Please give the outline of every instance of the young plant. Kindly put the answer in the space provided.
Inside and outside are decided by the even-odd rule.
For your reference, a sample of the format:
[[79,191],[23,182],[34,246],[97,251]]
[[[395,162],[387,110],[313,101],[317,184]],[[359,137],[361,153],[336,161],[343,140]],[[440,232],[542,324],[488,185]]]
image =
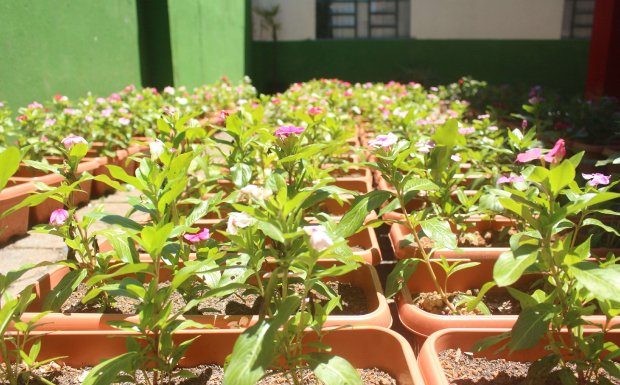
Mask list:
[[[594,226],[617,235],[617,231],[592,217],[593,214],[618,214],[611,211],[597,208],[603,203],[619,198],[620,194],[609,191],[615,183],[610,184],[609,177],[601,174],[583,175],[589,182],[583,187],[576,182],[576,170],[583,153],[564,160],[563,142],[558,141],[552,150],[532,149],[518,156],[517,162],[541,164],[527,166],[521,174],[530,187],[522,191],[506,185],[505,189],[511,195],[499,199],[502,205],[529,225],[528,230],[514,235],[510,239],[511,251],[501,255],[494,267],[494,281],[498,286],[507,287],[510,293],[521,302],[522,311],[511,332],[493,340],[507,340],[505,347],[512,351],[530,348],[543,340],[548,354],[531,366],[530,374],[540,380],[541,375],[558,375],[563,384],[610,384],[609,378],[604,373],[617,378],[620,373],[620,368],[614,360],[620,352],[619,347],[605,339],[606,333],[612,329],[611,320],[620,313],[620,274],[616,257],[611,256],[606,260],[592,258],[589,237],[585,239],[579,236],[584,227]],[[535,285],[538,289],[531,294],[509,287],[525,274],[538,274],[540,278]],[[598,311],[606,317],[601,325],[584,320],[584,316],[592,315]]]
[[[234,205],[240,212],[234,221],[229,220],[229,232],[233,241],[243,245],[243,249],[251,259],[257,256],[262,263],[266,256],[271,258],[273,269],[266,269],[262,265],[256,284],[250,286],[252,290],[260,294],[264,299],[257,324],[247,329],[239,338],[234,347],[230,362],[225,368],[224,381],[226,385],[253,385],[264,376],[270,368],[283,371],[295,385],[303,384],[300,375],[302,369],[311,368],[317,378],[327,384],[339,383],[335,378],[346,379],[345,383],[360,384],[361,380],[353,367],[342,358],[329,354],[329,348],[320,341],[326,332],[323,327],[328,315],[340,302],[339,297],[322,281],[326,278],[341,275],[356,269],[360,259],[354,257],[343,238],[360,227],[368,213],[363,211],[369,205],[368,200],[360,200],[354,207],[338,224],[307,224],[304,219],[306,209],[315,204],[320,183],[291,194],[283,175],[273,174],[268,184],[274,192],[272,196],[255,202],[255,205]],[[269,246],[264,253],[254,248],[262,244],[245,241],[256,235],[258,230],[268,241]],[[327,304],[322,304],[314,300],[311,292],[320,292],[328,298]],[[310,346],[306,341],[308,329],[312,331],[319,339]],[[329,258],[337,260],[331,263],[319,263],[319,258]],[[238,220],[242,215],[246,220],[241,228]],[[247,266],[259,266],[256,261]]]

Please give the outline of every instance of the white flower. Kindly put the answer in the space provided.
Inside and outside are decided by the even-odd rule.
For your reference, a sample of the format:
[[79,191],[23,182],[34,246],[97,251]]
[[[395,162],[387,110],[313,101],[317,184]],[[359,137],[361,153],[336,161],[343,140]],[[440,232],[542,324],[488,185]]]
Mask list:
[[460,162],[462,159],[460,155],[458,154],[455,154],[451,155],[451,160],[455,162]]
[[157,160],[164,153],[165,149],[165,145],[161,140],[157,139],[154,141],[149,143],[149,148],[152,161],[153,160]]
[[309,237],[309,242],[311,247],[316,251],[320,252],[328,248],[333,245],[333,241],[328,234],[326,228],[321,225],[304,226],[303,229]]
[[238,229],[245,228],[255,223],[255,219],[245,213],[239,212],[234,212],[229,214],[227,225],[227,232],[230,234],[235,235],[238,233]]
[[181,105],[186,105],[188,102],[187,98],[181,97],[177,97],[176,100],[177,103]]
[[270,197],[272,194],[271,190],[257,186],[253,184],[249,184],[239,190],[243,196],[257,200],[264,200]]
[[386,134],[388,135],[379,135],[374,139],[369,141],[368,144],[370,147],[381,148],[388,148],[397,143],[398,142],[398,138],[395,134],[391,133]]
[[169,86],[168,86],[164,88],[163,92],[170,95],[174,95],[175,93],[175,89],[173,87]]

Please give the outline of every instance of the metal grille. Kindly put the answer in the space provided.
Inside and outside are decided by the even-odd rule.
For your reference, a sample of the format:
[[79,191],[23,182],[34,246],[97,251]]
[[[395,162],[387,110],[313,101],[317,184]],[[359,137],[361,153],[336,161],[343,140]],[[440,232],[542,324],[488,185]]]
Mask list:
[[317,38],[341,39],[360,38],[392,38],[408,36],[409,10],[409,0],[317,0]]
[[562,35],[564,38],[577,39],[589,39],[591,35],[594,12],[595,0],[566,0],[565,3],[563,29]]

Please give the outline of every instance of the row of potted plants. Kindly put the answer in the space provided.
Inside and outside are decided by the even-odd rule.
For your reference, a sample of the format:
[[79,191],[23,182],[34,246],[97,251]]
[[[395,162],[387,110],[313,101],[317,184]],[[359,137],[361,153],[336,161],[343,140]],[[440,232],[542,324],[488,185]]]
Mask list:
[[[224,362],[218,358],[195,360],[188,355],[205,341],[237,341],[220,345],[231,358],[223,373],[225,383],[253,383],[265,376],[267,367],[278,368],[295,383],[300,383],[307,367],[324,383],[359,383],[357,369],[385,368],[398,383],[422,383],[410,348],[391,332],[360,326],[345,332],[328,328],[354,324],[390,327],[392,320],[372,265],[381,259],[372,226],[389,223],[394,250],[401,259],[386,283],[386,296],[397,295],[400,319],[422,338],[453,325],[513,328],[497,338],[498,329],[477,335],[496,335],[487,345],[503,343],[512,351],[544,344],[554,353],[541,361],[569,378],[571,365],[577,362],[577,380],[585,382],[613,377],[617,279],[616,258],[594,259],[593,243],[600,234],[617,232],[599,218],[616,212],[607,204],[618,197],[606,174],[585,175],[585,186],[576,171],[582,155],[567,158],[563,141],[558,141],[550,151],[537,148],[535,128],[500,130],[490,116],[465,117],[466,103],[445,100],[416,84],[351,85],[340,81],[319,81],[294,85],[284,94],[239,103],[221,119],[196,124],[191,116],[166,107],[145,153],[130,156],[136,171],[109,164],[100,176],[79,172],[80,161],[89,153],[85,138],[72,136],[68,146],[59,146],[65,178],[57,188],[35,193],[9,210],[9,215],[52,198],[63,204],[39,230],[62,236],[69,247],[68,262],[17,298],[4,328],[16,367],[27,366],[20,376],[41,376],[36,356],[49,339],[43,330],[75,330],[58,334],[58,341],[72,341],[67,336],[122,335],[128,349],[109,348],[100,356],[72,364],[85,367],[110,358],[84,374],[84,382],[110,383],[118,380],[120,370],[139,382],[171,381],[173,376],[197,376],[195,365]],[[130,205],[151,218],[145,223],[96,211],[81,218],[75,215],[75,197],[89,180],[120,190],[126,183],[141,194]],[[421,353],[422,371],[427,383],[438,383],[434,348],[447,338],[435,333],[427,339]],[[380,349],[371,355],[351,340],[366,333]],[[506,293],[514,296],[507,316],[489,316],[489,307],[504,308]],[[440,351],[459,348],[470,352],[472,339],[439,346]],[[207,324],[220,328],[247,328],[242,332],[198,331]],[[393,365],[377,357],[365,362],[359,356],[386,355],[394,351]],[[91,232],[92,223],[99,220],[114,226],[109,229]],[[192,367],[193,374],[174,372],[177,364]],[[360,376],[367,379],[386,375],[366,370]],[[40,359],[63,353],[61,348],[47,351]],[[488,303],[495,292],[501,301],[498,306]],[[26,352],[26,341],[35,343],[34,353]],[[330,347],[351,362],[328,354]],[[373,191],[369,177],[373,175],[379,188]],[[570,357],[561,354],[566,348],[576,352]],[[224,311],[207,309],[225,303]],[[360,315],[333,315],[344,310]],[[341,350],[344,342],[357,348]]]

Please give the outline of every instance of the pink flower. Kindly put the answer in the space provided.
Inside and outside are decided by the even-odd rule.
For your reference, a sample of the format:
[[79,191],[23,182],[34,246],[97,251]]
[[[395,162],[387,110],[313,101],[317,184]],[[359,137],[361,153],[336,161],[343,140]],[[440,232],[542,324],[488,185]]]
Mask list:
[[96,100],[96,101],[98,104],[102,104],[106,102],[105,98],[99,97]]
[[108,117],[112,114],[114,110],[113,109],[108,107],[109,108],[105,108],[107,109],[102,110],[101,115],[103,117]]
[[498,177],[497,184],[511,183],[524,182],[524,178],[521,176],[514,176],[510,175],[512,176],[503,176],[499,178]]
[[183,235],[184,239],[193,244],[201,242],[210,239],[210,232],[207,228],[203,228],[202,230],[196,233],[192,234],[188,233]]
[[554,146],[544,157],[544,161],[551,163],[558,163],[564,158],[566,154],[565,143],[564,139],[558,139]]
[[84,120],[87,122],[92,122],[94,120],[92,116],[88,115],[86,116],[85,116]]
[[353,95],[353,90],[349,89],[347,89],[346,91],[345,89],[344,95],[345,97],[349,97]]
[[170,95],[174,95],[175,93],[175,89],[173,87],[169,86],[168,86],[164,88],[163,92]]
[[525,152],[517,155],[516,161],[521,163],[525,163],[529,162],[533,160],[540,159],[542,155],[541,149],[539,148],[535,148],[533,149],[528,150]]
[[33,102],[28,105],[28,109],[39,109],[43,108],[42,104],[41,104],[37,102]]
[[308,109],[308,114],[311,115],[318,115],[322,113],[323,111],[324,110],[320,107],[316,106],[313,106]]
[[458,133],[462,135],[466,135],[471,134],[475,132],[475,128],[473,127],[462,127],[458,129]]
[[54,99],[57,101],[61,101],[63,102],[68,100],[68,98],[69,97],[58,94],[55,94],[57,95],[54,95]]
[[524,119],[523,118],[521,125],[522,129],[526,129],[528,126],[528,121]]
[[43,126],[47,128],[52,126],[56,123],[56,119],[50,118],[46,118],[48,119],[45,119]]
[[386,134],[388,135],[379,135],[374,139],[369,141],[368,144],[370,147],[381,148],[388,148],[397,143],[398,142],[398,138],[395,134],[391,133]]
[[586,173],[582,174],[582,175],[584,179],[589,180],[588,184],[595,187],[599,185],[608,185],[610,182],[610,176],[612,175],[605,175],[600,173],[588,174],[584,174]]
[[108,97],[108,101],[121,101],[121,96],[117,93],[113,93]]
[[67,210],[63,209],[56,209],[51,213],[50,217],[49,224],[53,226],[62,226],[66,222],[69,217],[69,214]]
[[27,116],[25,115],[21,115],[17,117],[16,120],[19,121],[23,121],[27,120]]
[[88,144],[88,142],[82,137],[71,134],[60,141],[66,147],[64,148],[69,149],[73,147],[74,145],[79,143]]
[[122,118],[118,118],[120,119],[118,120],[120,124],[126,126],[130,124],[130,119],[125,117],[120,117]]
[[76,109],[70,108],[65,108],[63,112],[64,112],[64,114],[73,116],[79,114],[80,112],[81,111]]
[[275,136],[279,137],[280,138],[287,138],[291,135],[298,135],[302,134],[305,130],[305,128],[301,127],[294,126],[290,125],[292,126],[282,126],[275,131]]

